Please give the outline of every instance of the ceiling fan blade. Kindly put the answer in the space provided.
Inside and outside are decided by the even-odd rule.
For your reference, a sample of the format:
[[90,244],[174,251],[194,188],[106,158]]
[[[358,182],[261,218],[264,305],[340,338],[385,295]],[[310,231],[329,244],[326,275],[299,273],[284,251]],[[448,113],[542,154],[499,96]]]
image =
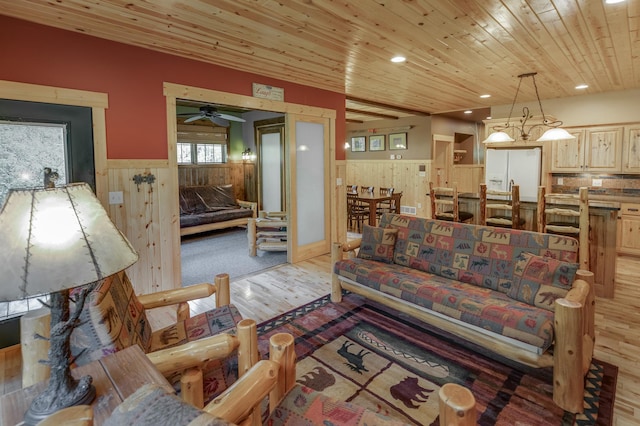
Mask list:
[[185,120],[184,123],[188,123],[204,118],[205,116],[201,114],[195,116],[193,116]]
[[222,113],[216,113],[217,116],[226,120],[240,122],[244,122],[247,120],[230,115]]
[[210,116],[209,119],[215,124],[222,127],[229,127],[229,122],[226,120],[219,118],[215,116]]

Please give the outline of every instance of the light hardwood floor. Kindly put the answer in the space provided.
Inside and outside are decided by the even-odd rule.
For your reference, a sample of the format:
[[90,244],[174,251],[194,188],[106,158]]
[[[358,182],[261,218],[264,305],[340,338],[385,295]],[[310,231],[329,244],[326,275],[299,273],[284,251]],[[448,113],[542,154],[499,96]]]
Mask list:
[[[618,257],[617,264],[615,299],[597,299],[595,357],[619,367],[614,418],[614,424],[618,426],[640,425],[640,259],[628,257]],[[260,322],[300,306],[330,292],[330,259],[328,255],[294,265],[282,265],[253,276],[240,279],[231,283],[231,298],[245,318],[252,318]],[[20,383],[20,352],[14,348],[0,350],[0,393],[11,391]],[[172,311],[157,309],[149,318],[156,328],[174,320],[175,316]],[[191,303],[191,313],[196,314],[210,309],[215,305],[212,297]]]

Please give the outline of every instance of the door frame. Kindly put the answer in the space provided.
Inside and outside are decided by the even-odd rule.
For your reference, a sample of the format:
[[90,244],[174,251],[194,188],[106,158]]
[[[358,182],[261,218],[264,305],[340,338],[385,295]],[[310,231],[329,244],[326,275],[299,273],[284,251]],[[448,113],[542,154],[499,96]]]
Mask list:
[[287,206],[286,187],[286,164],[285,139],[286,135],[285,128],[285,117],[283,116],[274,119],[260,120],[254,122],[256,152],[258,157],[257,166],[257,191],[258,209],[263,209],[263,203],[262,181],[263,171],[263,166],[262,162],[263,158],[262,151],[262,135],[276,133],[280,134],[280,148],[281,162],[280,166],[281,194],[281,205],[280,210],[285,211]]
[[[452,173],[453,167],[453,149],[455,138],[453,135],[449,135],[433,134],[432,159],[432,165],[431,180],[435,186],[451,186]],[[444,179],[439,179],[438,169],[444,169]],[[444,149],[444,155],[441,154]]]
[[[287,114],[292,113],[329,119],[330,124],[329,129],[330,169],[334,171],[335,165],[335,128],[336,110],[261,98],[178,84],[167,82],[163,82],[163,91],[166,101],[167,140],[168,146],[168,161],[170,178],[169,187],[165,189],[169,192],[171,224],[172,223],[171,235],[173,250],[176,266],[173,271],[176,282],[180,282],[181,273],[180,252],[179,217],[178,188],[178,170],[176,154],[177,142],[176,99],[183,99],[203,102],[207,102],[256,110],[285,113],[285,121]],[[335,192],[331,192],[328,200],[333,209],[335,202]],[[332,230],[336,226],[332,217],[331,224]],[[296,223],[289,223],[290,227],[296,226]],[[331,179],[333,176],[333,172],[326,178]],[[293,135],[286,134],[286,140]]]

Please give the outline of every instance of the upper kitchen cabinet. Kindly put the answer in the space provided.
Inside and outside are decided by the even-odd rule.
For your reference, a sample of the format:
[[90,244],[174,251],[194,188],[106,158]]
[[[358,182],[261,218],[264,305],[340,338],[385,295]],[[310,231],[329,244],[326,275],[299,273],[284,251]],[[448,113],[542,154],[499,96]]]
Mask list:
[[584,159],[584,131],[568,129],[568,132],[576,138],[574,139],[551,141],[552,156],[551,154],[551,172],[573,172],[582,170]]
[[640,173],[640,125],[626,127],[626,139],[623,144],[623,149],[622,172],[625,173]]
[[567,129],[577,139],[552,141],[552,153],[551,172],[622,172],[622,151],[623,127],[594,127],[583,129]]
[[591,128],[586,130],[585,145],[585,158],[584,171],[611,172],[617,172],[621,171],[622,157],[622,147],[623,127],[603,127],[601,128]]

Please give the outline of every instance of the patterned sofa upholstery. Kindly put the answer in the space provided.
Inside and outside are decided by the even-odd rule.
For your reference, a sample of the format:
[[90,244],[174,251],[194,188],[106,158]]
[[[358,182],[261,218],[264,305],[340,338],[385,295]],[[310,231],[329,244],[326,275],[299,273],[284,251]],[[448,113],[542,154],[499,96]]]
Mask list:
[[[582,365],[583,358],[591,360],[593,347],[581,342],[589,340],[593,343],[593,286],[581,279],[581,290],[573,290],[577,279],[590,274],[587,270],[578,272],[577,255],[579,242],[571,237],[390,214],[384,214],[378,227],[365,227],[360,244],[336,245],[333,251],[334,267],[332,301],[340,301],[343,288],[358,293],[393,307],[501,355],[531,366],[548,367],[558,361],[552,349],[559,341],[570,346],[579,340],[579,346],[560,352]],[[570,305],[579,322],[579,329],[568,331],[569,326],[556,324],[558,300],[561,308]],[[358,256],[345,258],[344,253],[359,246]],[[574,413],[582,409],[562,407]]]
[[217,186],[213,185],[203,186],[179,187],[180,223],[181,235],[188,235],[211,230],[246,225],[249,218],[256,217],[257,204],[253,202],[242,201],[236,199],[233,186],[230,184]]

